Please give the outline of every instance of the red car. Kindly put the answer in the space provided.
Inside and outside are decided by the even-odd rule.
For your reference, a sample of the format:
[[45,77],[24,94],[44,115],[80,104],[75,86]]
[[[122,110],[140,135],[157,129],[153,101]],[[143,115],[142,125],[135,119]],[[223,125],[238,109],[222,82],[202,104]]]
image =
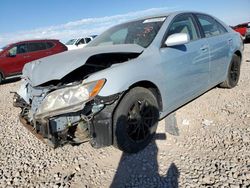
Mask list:
[[242,23],[244,24],[240,24],[238,25],[233,27],[233,29],[237,32],[241,34],[241,36],[243,36],[244,37],[246,33],[248,25],[248,23]]
[[18,75],[20,75],[25,64],[34,60],[38,59],[58,53],[62,52],[67,50],[67,47],[58,40],[49,40],[45,39],[47,40],[32,40],[19,42],[8,45],[0,49],[0,82],[6,78]]

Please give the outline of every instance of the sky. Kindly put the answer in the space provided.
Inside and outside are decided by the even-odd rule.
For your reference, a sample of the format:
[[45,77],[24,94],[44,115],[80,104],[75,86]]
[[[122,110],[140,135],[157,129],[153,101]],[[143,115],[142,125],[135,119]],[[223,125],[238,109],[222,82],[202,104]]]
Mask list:
[[147,15],[150,15],[165,12],[177,11],[181,10],[198,11],[207,13],[217,17],[229,25],[235,25],[250,21],[250,0],[171,0],[128,0],[124,1],[114,0],[104,0],[106,1],[96,0],[87,1],[81,0],[42,0],[38,1],[32,0],[1,0],[0,13],[0,47],[11,42],[29,39],[42,38],[51,38],[60,39],[63,43],[72,38],[81,37],[93,34],[99,34],[108,28],[116,24]]

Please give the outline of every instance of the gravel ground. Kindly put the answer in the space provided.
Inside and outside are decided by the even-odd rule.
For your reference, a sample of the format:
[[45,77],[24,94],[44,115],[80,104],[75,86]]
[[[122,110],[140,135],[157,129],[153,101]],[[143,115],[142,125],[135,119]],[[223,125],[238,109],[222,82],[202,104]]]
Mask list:
[[156,138],[146,149],[136,154],[128,155],[112,147],[93,149],[88,143],[77,146],[68,145],[54,150],[49,148],[38,140],[21,125],[18,119],[19,110],[12,107],[12,96],[9,91],[16,91],[20,84],[19,80],[10,80],[0,86],[0,170],[0,187],[110,187],[216,187],[250,187],[250,71],[250,44],[245,45],[243,64],[241,68],[241,78],[238,86],[231,90],[215,88],[180,109],[175,113],[180,136],[175,136],[165,133],[165,120],[160,121]]

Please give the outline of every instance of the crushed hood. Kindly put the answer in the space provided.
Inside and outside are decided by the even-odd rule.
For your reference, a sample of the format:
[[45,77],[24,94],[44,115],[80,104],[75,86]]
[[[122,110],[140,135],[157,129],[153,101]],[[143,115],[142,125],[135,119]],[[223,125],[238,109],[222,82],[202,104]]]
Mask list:
[[82,49],[76,50],[68,51],[37,60],[32,62],[25,65],[23,69],[23,77],[28,79],[32,86],[38,86],[49,81],[54,80],[59,80],[71,72],[80,67],[84,65],[89,58],[94,55],[109,53],[140,53],[145,49],[139,45],[133,44],[124,44],[122,45],[115,45],[91,47],[86,47]]

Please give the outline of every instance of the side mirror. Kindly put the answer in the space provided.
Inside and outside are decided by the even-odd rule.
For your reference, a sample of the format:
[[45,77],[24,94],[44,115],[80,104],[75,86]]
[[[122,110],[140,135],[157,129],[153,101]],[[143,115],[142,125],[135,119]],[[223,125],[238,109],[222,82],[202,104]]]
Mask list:
[[169,36],[165,42],[166,47],[167,46],[170,46],[183,45],[189,42],[190,40],[190,38],[188,34],[186,33],[175,33],[177,34],[173,34]]

